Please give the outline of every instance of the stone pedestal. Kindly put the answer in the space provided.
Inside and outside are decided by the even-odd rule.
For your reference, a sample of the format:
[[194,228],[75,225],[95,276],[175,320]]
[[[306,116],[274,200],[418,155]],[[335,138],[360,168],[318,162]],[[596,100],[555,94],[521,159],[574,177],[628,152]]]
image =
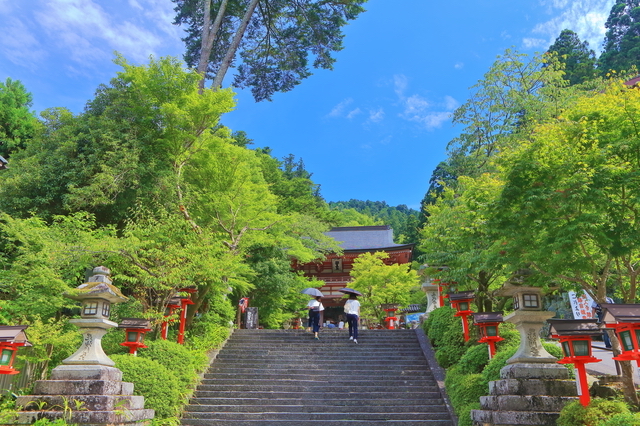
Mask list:
[[70,424],[87,425],[127,425],[152,419],[154,415],[154,409],[144,409],[144,396],[133,396],[133,383],[122,382],[122,372],[117,368],[106,366],[61,365],[52,371],[51,380],[40,380],[35,383],[33,395],[19,396],[15,403],[27,410],[39,410],[37,411],[20,411],[14,424],[30,424],[39,419],[46,418],[52,420],[63,418]]
[[574,380],[570,380],[567,368],[557,363],[557,359],[548,353],[542,345],[539,336],[544,321],[552,317],[554,313],[541,311],[517,311],[505,317],[505,321],[513,322],[520,332],[521,342],[517,352],[507,361],[507,365],[500,370],[501,379],[489,383],[490,395],[480,398],[481,410],[472,410],[471,416],[476,426],[496,426],[517,425],[554,426],[561,410],[566,403],[577,399],[577,391]]

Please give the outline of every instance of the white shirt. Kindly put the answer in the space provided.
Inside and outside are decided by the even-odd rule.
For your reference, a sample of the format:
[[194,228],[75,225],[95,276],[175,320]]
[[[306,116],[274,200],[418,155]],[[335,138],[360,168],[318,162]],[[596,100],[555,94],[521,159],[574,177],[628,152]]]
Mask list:
[[346,314],[359,315],[360,307],[360,302],[356,299],[349,299],[345,302],[344,309],[344,310]]
[[307,306],[312,309],[318,307],[318,309],[314,309],[314,310],[323,311],[324,309],[324,307],[321,302],[318,301],[314,299],[313,299],[309,301]]

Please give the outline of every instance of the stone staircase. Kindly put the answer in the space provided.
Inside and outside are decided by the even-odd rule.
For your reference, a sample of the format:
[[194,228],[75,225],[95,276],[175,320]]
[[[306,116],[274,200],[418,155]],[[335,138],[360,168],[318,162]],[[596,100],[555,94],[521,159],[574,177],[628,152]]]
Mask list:
[[349,341],[347,330],[321,330],[319,341],[314,340],[312,334],[301,330],[236,330],[211,365],[185,411],[182,420],[183,426],[270,425],[295,425],[320,424],[327,426],[384,424],[388,426],[411,425],[455,426],[438,382],[429,367],[418,338],[421,330],[361,330],[357,345]]

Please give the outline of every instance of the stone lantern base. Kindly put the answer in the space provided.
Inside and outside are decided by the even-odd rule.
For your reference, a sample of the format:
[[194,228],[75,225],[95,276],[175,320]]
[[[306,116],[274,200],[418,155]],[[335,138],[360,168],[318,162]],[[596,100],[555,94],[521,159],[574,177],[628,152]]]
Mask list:
[[144,424],[154,417],[154,409],[144,409],[144,396],[133,396],[133,383],[122,382],[122,372],[117,368],[108,366],[62,365],[52,371],[51,380],[40,380],[35,382],[34,395],[18,396],[16,403],[26,411],[17,412],[17,417],[11,424],[30,424],[39,419],[46,418],[53,420],[63,418],[69,423],[84,426],[91,426]]

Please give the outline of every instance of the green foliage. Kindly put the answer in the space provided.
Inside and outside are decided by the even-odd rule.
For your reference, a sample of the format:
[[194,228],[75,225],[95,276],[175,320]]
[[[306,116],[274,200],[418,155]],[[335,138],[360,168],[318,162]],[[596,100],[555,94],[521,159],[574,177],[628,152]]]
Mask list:
[[197,381],[198,373],[204,370],[208,363],[208,359],[203,352],[192,350],[183,345],[171,341],[158,339],[158,340],[145,342],[148,348],[142,348],[137,352],[140,357],[147,358],[156,361],[175,374],[180,383],[180,388],[184,390],[192,389]]
[[186,401],[183,394],[184,390],[181,386],[180,381],[173,372],[157,361],[143,357],[132,356],[128,355],[115,355],[111,356],[116,365],[123,373],[123,381],[134,382],[134,394],[145,396],[145,408],[154,409],[156,417],[163,419],[178,416],[182,406]]
[[458,321],[453,322],[443,334],[439,345],[436,349],[436,359],[441,367],[447,368],[458,363],[467,350],[467,347],[465,343],[462,326],[460,318],[454,318]]
[[[583,426],[600,425],[608,419],[617,414],[629,414],[629,410],[626,404],[622,401],[610,400],[598,398],[594,398],[586,408],[577,401],[572,402],[564,406],[557,421],[557,426]],[[631,424],[624,424],[627,426]]]
[[480,374],[489,361],[488,345],[484,344],[477,344],[479,345],[470,346],[461,358],[459,359],[458,364],[461,373],[466,374]]
[[459,318],[454,317],[455,310],[448,306],[443,306],[430,312],[427,320],[423,323],[423,327],[433,346],[438,347],[443,343],[443,337],[445,332],[453,325],[457,322],[460,322]]
[[32,423],[33,426],[65,426],[69,425],[72,426],[63,419],[60,419],[50,420],[46,418],[41,418]]
[[640,413],[618,413],[607,419],[596,424],[596,426],[640,426]]
[[187,334],[187,344],[195,350],[204,351],[220,347],[223,342],[228,338],[230,330],[229,323],[230,320],[220,320],[220,316],[214,311],[207,311],[194,326]]
[[471,418],[471,410],[477,410],[481,409],[480,402],[471,402],[461,407],[456,411],[458,418],[458,426],[474,426],[473,422]]
[[516,352],[518,348],[517,346],[508,346],[501,350],[498,350],[494,357],[493,357],[485,367],[482,372],[482,376],[487,383],[491,381],[500,380],[500,370],[506,365],[506,361],[513,356]]
[[25,146],[35,134],[38,124],[36,119],[29,109],[32,105],[32,95],[24,87],[20,81],[7,78],[5,82],[0,82],[0,155],[8,160],[14,150],[25,147]]
[[640,22],[640,2],[637,0],[616,0],[605,23],[607,29],[603,46],[603,51],[598,60],[598,67],[603,75],[612,71],[629,71],[633,67],[638,68],[640,64],[638,60],[640,52],[639,50],[640,38],[638,31],[638,25]]
[[587,41],[582,42],[576,33],[568,29],[564,29],[555,41],[549,48],[547,54],[556,54],[558,61],[564,65],[564,79],[568,81],[570,85],[579,84],[592,79],[596,77],[596,70],[595,66],[596,62],[595,52],[590,48]]
[[[472,404],[475,409],[480,397],[488,394],[489,390],[488,383],[481,374],[464,374],[460,368],[460,364],[448,369],[445,380],[445,386],[452,405],[462,422],[463,414],[469,415],[470,407]],[[471,425],[469,416],[469,421],[463,424]]]

